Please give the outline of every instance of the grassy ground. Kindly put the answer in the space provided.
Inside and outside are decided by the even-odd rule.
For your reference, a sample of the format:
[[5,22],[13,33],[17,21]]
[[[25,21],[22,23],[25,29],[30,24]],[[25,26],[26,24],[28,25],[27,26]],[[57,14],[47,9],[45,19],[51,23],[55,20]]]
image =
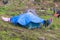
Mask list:
[[[30,29],[23,28],[17,25],[12,24],[7,22],[2,21],[1,18],[1,17],[0,18],[0,40],[43,40],[41,39],[48,40],[60,40],[60,17],[59,19],[52,16],[44,15],[46,16],[40,16],[41,18],[48,19],[51,17],[53,18],[53,22],[50,27],[51,28],[43,28],[39,29],[41,28],[37,29],[29,30]],[[6,6],[4,6],[0,7],[0,16],[6,16],[7,17],[9,17],[17,15],[20,13],[22,13],[22,10],[19,11],[19,10],[15,9],[16,7],[15,5],[11,4],[13,5],[8,6],[10,5]],[[17,8],[19,9],[19,7],[21,6],[23,9],[25,7],[24,4],[21,3],[20,6],[18,7]]]

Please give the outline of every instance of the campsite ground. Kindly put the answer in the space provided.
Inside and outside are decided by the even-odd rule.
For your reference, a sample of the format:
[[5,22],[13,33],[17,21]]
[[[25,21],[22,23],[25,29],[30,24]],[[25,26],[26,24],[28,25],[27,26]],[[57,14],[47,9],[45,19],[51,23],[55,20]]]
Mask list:
[[[43,40],[44,39],[44,40],[60,40],[60,18],[56,18],[52,16],[46,15],[45,16],[41,16],[39,15],[41,18],[48,19],[51,17],[53,18],[53,23],[51,24],[50,28],[42,28],[41,29],[39,28],[39,29],[28,30],[30,29],[23,28],[17,25],[15,25],[7,22],[5,22],[1,20],[1,17],[0,17],[0,40]],[[5,6],[0,7],[0,16],[11,17],[12,16],[18,15],[18,14],[23,12],[23,10],[21,10],[21,8],[27,7],[26,6],[25,7],[23,3],[19,4],[18,8],[17,6],[12,4],[11,5],[5,5]],[[19,8],[20,7],[20,8]],[[17,9],[16,8],[17,8]],[[19,9],[20,9],[20,10]]]

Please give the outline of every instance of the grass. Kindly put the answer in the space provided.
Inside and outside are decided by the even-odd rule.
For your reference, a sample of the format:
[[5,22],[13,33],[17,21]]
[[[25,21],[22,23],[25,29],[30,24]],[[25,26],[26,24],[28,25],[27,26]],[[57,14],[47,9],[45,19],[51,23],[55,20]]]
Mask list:
[[[38,16],[45,19],[46,20],[50,18],[51,16],[53,18],[53,22],[50,27],[51,28],[47,28],[39,29],[41,28],[37,29],[31,30],[24,28],[21,27],[17,25],[15,25],[11,23],[5,22],[1,20],[1,17],[0,18],[0,40],[39,40],[43,39],[48,40],[60,40],[60,18],[56,18],[52,16],[47,15],[45,16]],[[10,6],[6,6],[0,7],[0,16],[5,16],[8,17],[17,15],[22,12],[20,11],[14,11],[16,10],[14,5]],[[21,4],[20,4],[21,7],[25,6]],[[39,15],[40,15],[40,14],[39,13]]]

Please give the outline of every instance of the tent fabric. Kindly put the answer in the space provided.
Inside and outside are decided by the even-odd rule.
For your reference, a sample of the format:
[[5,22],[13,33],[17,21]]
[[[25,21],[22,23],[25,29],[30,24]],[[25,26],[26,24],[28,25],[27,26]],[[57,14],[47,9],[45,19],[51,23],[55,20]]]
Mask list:
[[40,18],[39,17],[35,15],[30,12],[26,12],[26,13],[21,14],[17,16],[11,17],[11,20],[10,21],[15,24],[19,23],[19,24],[24,26],[31,22],[36,23],[40,23],[44,24],[44,19]]

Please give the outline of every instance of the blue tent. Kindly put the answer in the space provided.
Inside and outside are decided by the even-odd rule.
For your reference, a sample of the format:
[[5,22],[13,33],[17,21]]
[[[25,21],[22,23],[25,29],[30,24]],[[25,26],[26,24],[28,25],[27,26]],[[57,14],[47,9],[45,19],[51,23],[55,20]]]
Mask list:
[[26,12],[26,13],[21,14],[17,16],[11,17],[11,22],[14,24],[18,24],[18,23],[23,26],[29,25],[28,26],[29,29],[34,28],[38,27],[36,28],[40,27],[40,24],[44,24],[44,19],[41,18],[35,15],[30,12]]

